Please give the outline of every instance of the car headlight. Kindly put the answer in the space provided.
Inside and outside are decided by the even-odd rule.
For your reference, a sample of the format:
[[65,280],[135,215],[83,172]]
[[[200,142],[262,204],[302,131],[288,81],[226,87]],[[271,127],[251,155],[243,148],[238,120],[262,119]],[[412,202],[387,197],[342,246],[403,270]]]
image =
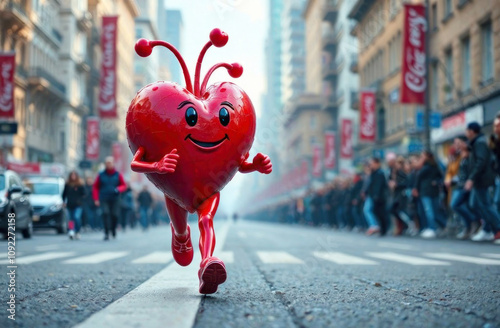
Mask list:
[[53,212],[56,212],[62,209],[63,205],[62,203],[58,203],[60,204],[55,204],[50,207],[49,210]]

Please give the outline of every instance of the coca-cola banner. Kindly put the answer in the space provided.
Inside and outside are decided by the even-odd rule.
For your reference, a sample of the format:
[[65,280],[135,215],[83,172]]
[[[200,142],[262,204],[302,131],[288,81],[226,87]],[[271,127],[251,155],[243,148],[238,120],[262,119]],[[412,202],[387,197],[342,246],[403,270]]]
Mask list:
[[343,119],[341,123],[341,146],[340,157],[344,159],[350,159],[353,157],[352,138],[352,120],[348,119]]
[[374,142],[376,134],[375,131],[376,114],[375,110],[376,102],[376,98],[374,90],[361,90],[360,93],[360,137],[360,142]]
[[402,64],[402,78],[400,98],[401,103],[410,104],[424,104],[425,100],[425,94],[427,83],[425,44],[425,40],[427,28],[427,22],[425,16],[425,8],[423,4],[404,4],[404,20],[405,18],[404,26]]
[[100,134],[99,119],[96,117],[88,117],[87,120],[86,148],[86,159],[91,160],[95,160],[99,159],[100,151]]
[[322,176],[322,172],[321,153],[321,149],[319,145],[314,145],[313,148],[312,167],[312,175],[315,177],[320,177]]
[[327,131],[326,133],[325,131],[325,154],[324,163],[325,169],[335,169],[336,160],[335,147],[335,132],[331,131]]
[[14,118],[14,85],[15,63],[15,53],[10,53],[6,54],[0,54],[0,118]]
[[117,30],[117,16],[104,16],[102,21],[101,44],[102,53],[101,74],[98,107],[100,118],[117,118],[117,103],[116,99],[117,83],[116,68],[117,56],[116,52]]

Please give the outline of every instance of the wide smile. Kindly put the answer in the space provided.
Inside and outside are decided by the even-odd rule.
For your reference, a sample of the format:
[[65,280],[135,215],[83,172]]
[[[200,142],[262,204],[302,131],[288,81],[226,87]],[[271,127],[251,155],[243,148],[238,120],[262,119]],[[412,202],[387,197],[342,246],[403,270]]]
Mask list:
[[191,134],[188,134],[185,139],[186,140],[188,139],[200,148],[207,150],[215,149],[216,148],[226,140],[226,139],[229,140],[229,138],[227,134],[225,134],[224,138],[214,142],[210,142],[200,141],[195,139],[191,137]]

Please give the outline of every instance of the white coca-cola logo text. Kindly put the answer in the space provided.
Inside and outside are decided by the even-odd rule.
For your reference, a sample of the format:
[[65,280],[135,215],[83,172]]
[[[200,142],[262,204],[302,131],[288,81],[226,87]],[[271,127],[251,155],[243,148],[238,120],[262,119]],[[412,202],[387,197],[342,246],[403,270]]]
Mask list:
[[364,104],[363,109],[363,113],[361,125],[361,132],[362,136],[369,138],[375,136],[374,124],[375,120],[374,101],[374,97],[366,95],[363,99]]
[[6,112],[12,111],[13,105],[13,96],[12,98],[13,90],[12,76],[13,68],[13,64],[10,62],[3,62],[0,73],[0,77],[2,80],[1,86],[2,84],[4,89],[0,90],[0,110]]
[[102,66],[103,74],[101,78],[100,103],[100,110],[105,111],[112,111],[116,107],[115,92],[116,81],[115,62],[116,55],[115,54],[116,49],[115,40],[115,35],[116,31],[115,24],[108,24],[103,27],[103,59]]
[[408,69],[405,73],[404,80],[407,87],[414,92],[419,93],[423,92],[427,85],[425,77],[426,75],[425,54],[423,42],[427,28],[425,17],[419,15],[417,11],[413,9],[410,9],[408,19],[408,39],[409,43],[406,52],[406,64]]

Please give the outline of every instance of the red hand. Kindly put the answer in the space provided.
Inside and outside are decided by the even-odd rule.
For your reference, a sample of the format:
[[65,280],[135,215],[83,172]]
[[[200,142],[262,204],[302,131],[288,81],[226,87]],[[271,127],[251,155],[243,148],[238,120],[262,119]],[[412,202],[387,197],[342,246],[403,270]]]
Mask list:
[[261,173],[266,174],[270,174],[272,171],[272,164],[270,159],[269,156],[265,155],[261,153],[259,153],[254,157],[253,162],[254,169]]
[[155,163],[154,164],[155,172],[160,174],[171,173],[175,172],[175,171],[179,157],[177,153],[177,149],[173,149],[170,153],[165,155],[161,160]]

